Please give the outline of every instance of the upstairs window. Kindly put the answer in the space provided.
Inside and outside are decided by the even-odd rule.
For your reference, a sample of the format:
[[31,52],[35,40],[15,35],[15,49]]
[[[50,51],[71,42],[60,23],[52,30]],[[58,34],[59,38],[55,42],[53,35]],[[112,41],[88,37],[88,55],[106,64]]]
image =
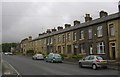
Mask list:
[[70,41],[71,40],[70,35],[70,33],[67,34],[68,41]]
[[89,29],[88,32],[88,39],[92,39],[92,29]]
[[82,29],[80,32],[80,39],[84,39],[84,31]]
[[73,40],[77,40],[77,36],[75,31],[73,34]]
[[98,26],[97,29],[97,35],[98,37],[102,37],[103,35],[103,30],[102,26]]
[[61,41],[60,38],[60,34],[58,37],[58,43],[62,42]]
[[64,44],[65,42],[65,35],[63,35],[63,40],[62,38]]
[[115,36],[115,31],[114,26],[115,25],[111,24],[109,25],[110,35],[111,36]]

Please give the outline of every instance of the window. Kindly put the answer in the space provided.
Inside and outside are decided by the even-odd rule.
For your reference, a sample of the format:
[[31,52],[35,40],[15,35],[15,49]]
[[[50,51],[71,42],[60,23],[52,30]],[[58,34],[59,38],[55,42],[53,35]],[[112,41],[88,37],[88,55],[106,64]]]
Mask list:
[[44,39],[44,44],[46,44],[46,39]]
[[93,54],[93,45],[90,45],[89,49],[89,53],[92,54]]
[[65,35],[63,35],[63,40],[62,38],[64,44],[65,42]]
[[70,38],[70,33],[68,33],[67,37],[68,35],[68,41],[72,40]]
[[80,53],[85,53],[85,49],[84,44],[80,44]]
[[84,31],[82,29],[80,32],[80,39],[84,39]]
[[97,54],[105,54],[105,47],[104,42],[101,42],[97,43]]
[[49,45],[49,38],[47,38],[47,45]]
[[85,60],[89,60],[90,56],[87,56],[86,58],[85,56]]
[[115,33],[114,26],[115,25],[111,24],[109,25],[110,35],[111,36],[115,36]]
[[74,32],[73,36],[73,40],[77,40],[76,32]]
[[97,29],[97,35],[98,37],[102,37],[103,35],[103,33],[102,26],[98,26]]
[[88,32],[88,38],[91,39],[92,39],[92,29],[89,29]]
[[58,36],[58,43],[60,43],[61,39],[60,41],[60,36]]
[[58,53],[61,53],[61,46],[58,46]]
[[71,45],[68,45],[67,48],[68,55],[69,54],[71,53]]
[[37,41],[35,41],[35,46],[37,46]]
[[50,44],[54,43],[53,42],[52,37],[50,37]]

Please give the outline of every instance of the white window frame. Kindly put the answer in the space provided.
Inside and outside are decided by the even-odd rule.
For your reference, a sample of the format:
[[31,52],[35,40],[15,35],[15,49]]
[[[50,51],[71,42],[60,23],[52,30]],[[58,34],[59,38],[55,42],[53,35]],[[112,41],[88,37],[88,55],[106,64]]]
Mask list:
[[84,31],[82,29],[80,32],[80,39],[84,39]]
[[[97,54],[105,54],[105,47],[104,42],[98,42],[97,45]],[[101,49],[102,46],[102,51]]]
[[98,37],[102,37],[103,35],[103,26],[98,26],[97,29],[97,35]]
[[65,43],[65,35],[62,36],[63,43]]
[[84,44],[80,44],[80,50],[81,54],[87,53],[85,51]]
[[92,29],[89,29],[88,32],[88,38],[91,39],[92,39]]
[[59,34],[58,39],[58,43],[62,42],[61,41],[61,39],[59,38],[61,38]]
[[77,33],[75,31],[73,35],[75,36],[73,36],[73,40],[75,40],[76,42],[77,38]]
[[115,31],[114,24],[110,24],[109,27],[109,29],[110,33],[109,31],[110,35],[111,36],[115,36]]
[[71,41],[71,37],[69,32],[68,35],[68,41]]
[[50,44],[54,43],[53,42],[53,40],[51,36],[50,38]]

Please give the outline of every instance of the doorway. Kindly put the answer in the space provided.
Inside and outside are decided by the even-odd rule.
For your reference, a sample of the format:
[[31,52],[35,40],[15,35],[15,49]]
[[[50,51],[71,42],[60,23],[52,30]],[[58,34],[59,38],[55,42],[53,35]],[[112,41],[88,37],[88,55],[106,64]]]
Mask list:
[[111,46],[112,58],[114,61],[116,58],[116,50],[115,43],[111,43]]

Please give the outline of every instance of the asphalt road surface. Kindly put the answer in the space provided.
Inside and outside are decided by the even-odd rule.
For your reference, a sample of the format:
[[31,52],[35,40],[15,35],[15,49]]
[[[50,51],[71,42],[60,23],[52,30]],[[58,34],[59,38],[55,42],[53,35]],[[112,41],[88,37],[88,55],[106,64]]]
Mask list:
[[19,74],[24,75],[118,75],[118,71],[116,70],[104,69],[94,70],[90,68],[79,68],[78,65],[73,64],[59,63],[49,63],[42,60],[32,60],[32,58],[30,57],[20,56],[16,55],[10,56],[12,55],[3,55],[3,60],[6,61],[12,65],[19,73]]

